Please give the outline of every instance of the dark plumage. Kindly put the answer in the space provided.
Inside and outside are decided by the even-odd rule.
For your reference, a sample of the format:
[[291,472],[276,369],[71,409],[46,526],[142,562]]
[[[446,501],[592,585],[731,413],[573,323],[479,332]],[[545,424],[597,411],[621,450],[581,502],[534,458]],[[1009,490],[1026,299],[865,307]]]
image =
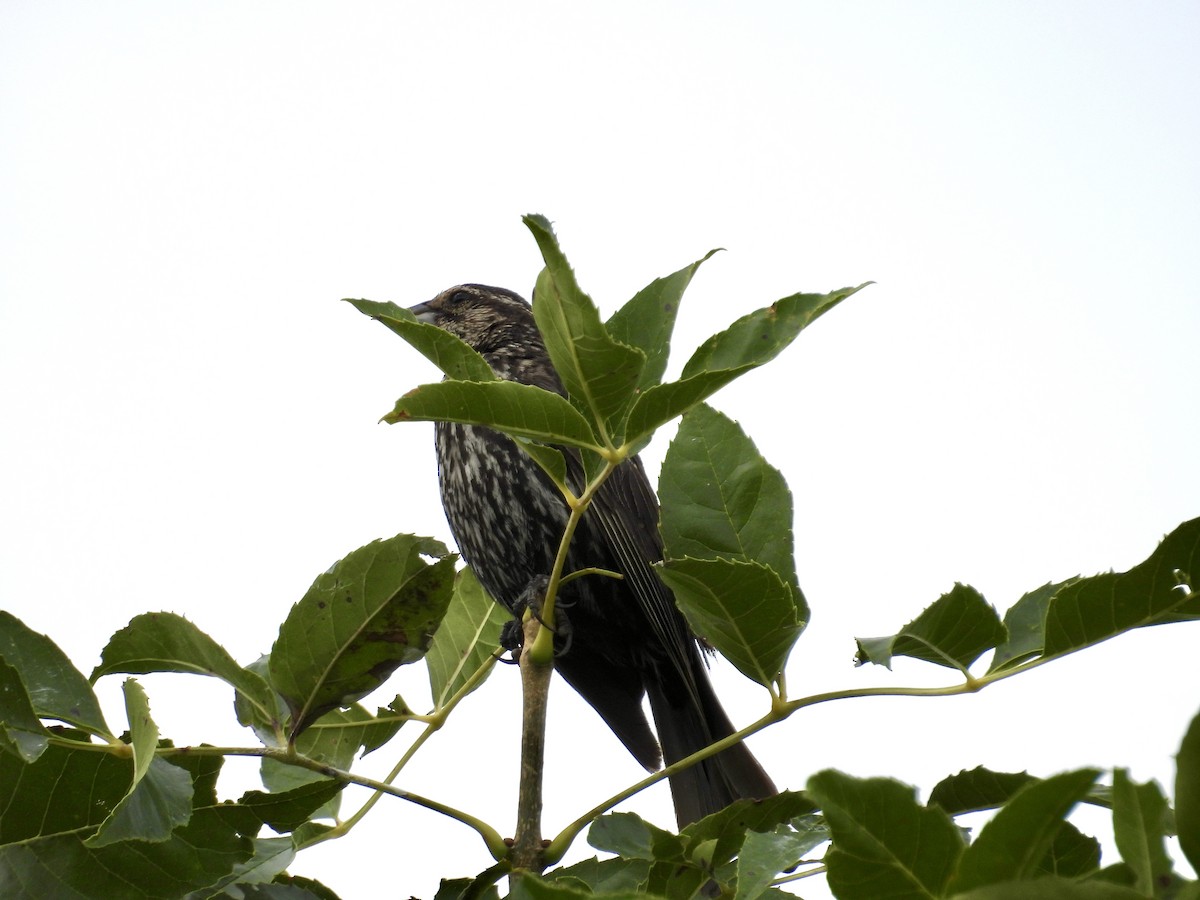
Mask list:
[[[657,501],[638,457],[621,465],[604,484],[574,535],[565,572],[593,566],[623,573],[623,580],[589,575],[565,586],[559,600],[570,635],[559,639],[558,671],[595,709],[638,761],[651,770],[684,757],[734,731],[713,691],[698,647],[668,591],[650,566],[662,557]],[[569,514],[565,501],[548,477],[507,437],[491,429],[443,422],[435,425],[441,495],[449,524],[460,551],[490,595],[512,611],[533,579],[549,574]],[[455,286],[411,310],[420,320],[450,331],[479,352],[500,377],[564,393],[527,303],[509,290],[473,284]],[[670,779],[679,826],[719,810],[737,798],[762,798],[776,793],[771,781],[747,748],[740,744]],[[657,742],[643,712],[642,701],[647,694],[658,734]],[[567,454],[572,477],[579,480],[581,467],[577,457]]]

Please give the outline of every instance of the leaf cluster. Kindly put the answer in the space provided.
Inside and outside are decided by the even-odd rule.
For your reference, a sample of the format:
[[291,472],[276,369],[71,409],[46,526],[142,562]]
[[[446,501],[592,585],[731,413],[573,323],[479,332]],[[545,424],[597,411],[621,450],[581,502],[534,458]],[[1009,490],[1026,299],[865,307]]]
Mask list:
[[[110,639],[95,670],[86,678],[50,639],[0,611],[0,897],[334,899],[329,887],[287,873],[300,849],[347,835],[382,797],[416,804],[460,821],[483,841],[497,864],[477,877],[444,881],[438,898],[499,897],[498,881],[511,874],[511,897],[778,897],[803,879],[823,875],[838,898],[1200,898],[1200,888],[1177,873],[1167,847],[1172,834],[1192,867],[1200,868],[1200,716],[1179,747],[1173,796],[1116,768],[1106,785],[1095,768],[1038,776],[970,769],[942,780],[921,804],[915,787],[828,770],[769,800],[740,802],[675,834],[612,807],[658,779],[816,704],[865,696],[971,693],[1139,627],[1194,621],[1200,610],[1189,573],[1200,571],[1200,519],[1182,524],[1134,569],[1045,585],[1021,597],[1003,616],[970,586],[958,584],[891,636],[857,639],[858,663],[884,665],[904,656],[952,673],[945,687],[855,689],[791,697],[783,670],[811,614],[793,562],[792,497],[786,482],[736,423],[705,403],[715,391],[776,357],[811,323],[860,288],[790,296],[738,318],[695,349],[673,380],[667,378],[672,333],[684,292],[710,254],[647,286],[606,320],[580,287],[545,218],[525,217],[546,264],[538,278],[533,311],[568,396],[496,379],[487,363],[461,341],[390,303],[350,300],[433,362],[447,377],[402,395],[385,418],[389,422],[443,420],[482,425],[510,434],[558,484],[577,523],[608,476],[643,448],[659,426],[682,419],[665,457],[659,488],[664,559],[657,568],[694,633],[765,690],[763,716],[732,736],[586,811],[548,842],[538,871],[514,869],[508,842],[486,821],[394,784],[409,760],[492,670],[506,616],[450,551],[434,539],[403,534],[357,549],[322,573],[286,616],[269,654],[244,666],[186,618],[170,612],[140,614]],[[249,747],[175,746],[159,730],[139,674],[178,673],[218,679],[232,691],[236,720],[258,739]],[[400,695],[373,710],[363,703],[400,668],[423,662],[432,701],[427,713],[414,713]],[[1068,820],[1080,802],[1109,808],[1121,861],[1101,866],[1098,843]],[[226,756],[259,757],[264,789],[221,800],[216,787]],[[411,737],[386,779],[356,776],[355,761],[402,736]],[[97,678],[123,674],[124,723],[110,728],[92,689]],[[602,857],[558,867],[570,844],[583,832]],[[371,798],[347,815],[340,802],[347,783],[371,788]],[[552,620],[554,590],[570,572],[552,572],[545,618]],[[962,818],[984,811],[991,816],[975,835]]]

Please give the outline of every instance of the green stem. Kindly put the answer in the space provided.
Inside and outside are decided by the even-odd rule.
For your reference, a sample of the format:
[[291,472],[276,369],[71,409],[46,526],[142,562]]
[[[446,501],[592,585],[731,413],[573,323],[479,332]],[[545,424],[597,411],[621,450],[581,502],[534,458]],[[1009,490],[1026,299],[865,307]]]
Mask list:
[[599,489],[619,464],[620,460],[615,461],[607,454],[604,468],[571,506],[571,511],[551,571],[542,608],[539,613],[539,618],[547,627],[539,631],[531,651],[531,657],[538,665],[549,665],[553,658],[553,637],[554,607],[558,592],[564,578],[563,572],[573,534]]

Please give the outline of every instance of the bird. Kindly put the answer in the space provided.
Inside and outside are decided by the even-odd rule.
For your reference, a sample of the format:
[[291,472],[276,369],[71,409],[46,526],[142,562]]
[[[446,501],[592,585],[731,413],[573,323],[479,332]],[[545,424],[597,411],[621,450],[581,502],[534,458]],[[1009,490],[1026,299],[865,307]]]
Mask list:
[[[658,527],[658,502],[639,456],[630,456],[612,471],[579,523],[569,547],[564,574],[591,567],[621,574],[621,579],[591,573],[564,584],[556,604],[555,670],[589,703],[636,760],[651,772],[677,761],[735,732],[712,687],[701,642],[691,633],[669,590],[652,568],[664,555]],[[439,421],[434,426],[441,499],[449,527],[464,560],[493,599],[519,617],[532,587],[550,574],[570,512],[560,489],[511,437],[485,426]],[[418,320],[450,332],[478,352],[498,376],[566,396],[528,302],[511,290],[468,282],[446,289],[431,300],[409,308]],[[771,779],[747,747],[741,742],[669,778],[677,823],[682,828],[741,799],[765,799],[778,793]],[[576,451],[563,449],[573,490],[581,490],[583,468]],[[647,695],[655,729],[651,729],[642,701]]]

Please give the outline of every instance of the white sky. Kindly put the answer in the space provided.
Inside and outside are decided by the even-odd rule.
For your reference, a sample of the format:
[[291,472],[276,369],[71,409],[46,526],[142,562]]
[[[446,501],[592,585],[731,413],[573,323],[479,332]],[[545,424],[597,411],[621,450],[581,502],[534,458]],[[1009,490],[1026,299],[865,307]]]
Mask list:
[[[799,572],[815,616],[788,669],[793,694],[878,684],[946,683],[918,666],[854,670],[853,636],[891,633],[958,580],[974,584],[1001,610],[1042,582],[1135,564],[1177,523],[1200,514],[1196,385],[1200,224],[1200,9],[1192,2],[642,4],[5,3],[0,9],[0,497],[0,604],[57,641],[86,673],[110,634],[143,610],[184,613],[246,663],[271,647],[277,624],[320,571],[361,543],[406,530],[449,538],[437,498],[431,427],[375,424],[400,393],[437,375],[414,351],[337,299],[353,295],[411,305],[456,282],[481,281],[528,292],[540,265],[521,213],[549,215],[585,287],[607,313],[646,283],[722,245],[695,280],[677,330],[677,368],[697,342],[743,313],[790,293],[878,281],[817,324],[783,358],[716,398],[785,473],[795,493]],[[980,764],[1042,775],[1091,763],[1170,783],[1180,735],[1199,707],[1195,625],[1147,630],[964,699],[844,702],[799,715],[752,745],[781,785],[801,788],[809,773],[832,765],[858,775],[893,774],[928,790],[944,775]],[[323,879],[346,899],[433,894],[439,877],[474,874],[489,862],[473,833],[399,801],[387,801],[348,838],[302,855],[292,870]],[[516,771],[517,676],[503,669],[417,759],[400,785],[465,807],[510,831]],[[553,696],[547,831],[639,776],[639,768],[562,684]],[[158,675],[144,678],[163,732],[178,742],[247,743],[217,682]],[[760,716],[765,696],[725,665],[717,676],[735,721]],[[665,787],[628,807],[670,825]],[[389,685],[420,707],[425,676],[415,667]],[[232,766],[231,795],[254,782],[253,768]],[[386,749],[363,770],[379,775],[399,751]],[[666,440],[646,452],[655,472]],[[111,706],[119,677],[101,684]]]

